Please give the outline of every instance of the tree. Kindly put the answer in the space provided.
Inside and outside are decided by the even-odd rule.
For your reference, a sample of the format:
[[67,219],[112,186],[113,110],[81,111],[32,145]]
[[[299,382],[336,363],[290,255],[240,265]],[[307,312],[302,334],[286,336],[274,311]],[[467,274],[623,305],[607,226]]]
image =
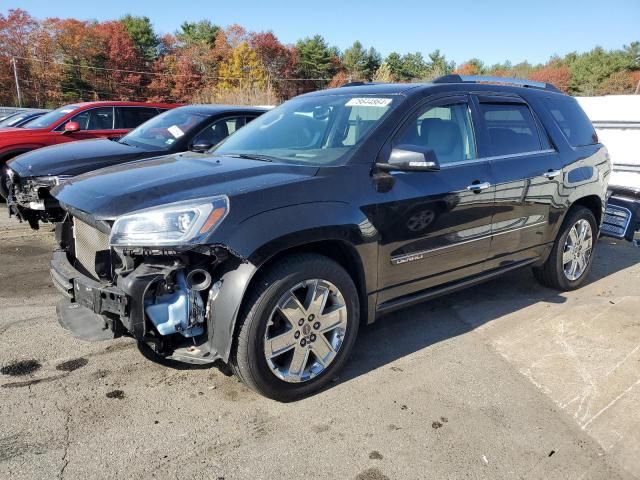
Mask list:
[[387,64],[392,76],[398,81],[402,77],[402,59],[400,54],[396,52],[391,52],[384,61],[384,64]]
[[617,94],[634,94],[636,87],[636,81],[635,83],[631,72],[627,71],[619,71],[614,73],[602,82],[598,89],[598,95]]
[[[20,72],[23,77],[29,77],[28,62],[21,60],[29,56],[32,37],[38,26],[37,21],[22,9],[10,9],[6,16],[0,14],[0,68],[3,73],[0,77],[0,101],[4,104],[17,104],[17,94],[12,74],[13,68],[11,64],[12,57],[21,57],[16,60],[20,68]],[[28,83],[23,86],[24,93],[23,97],[28,97],[30,93]],[[29,99],[25,98],[26,105]]]
[[186,45],[199,44],[213,47],[217,34],[220,29],[220,27],[211,23],[209,20],[201,20],[197,22],[183,22],[175,35],[178,40]]
[[598,92],[601,84],[613,74],[625,70],[632,70],[635,66],[635,61],[631,55],[623,50],[605,51],[602,47],[597,47],[590,51],[576,56],[569,65],[571,70],[570,92],[574,94],[593,95]]
[[223,89],[242,88],[248,85],[260,87],[264,87],[267,82],[267,75],[255,51],[251,49],[247,42],[243,42],[234,49],[229,59],[221,64],[219,70],[219,88]]
[[457,67],[454,73],[461,75],[478,75],[482,74],[484,69],[484,65],[482,61],[476,58],[473,58],[462,64]]
[[100,23],[96,27],[98,34],[102,36],[103,47],[97,60],[110,72],[103,79],[100,89],[109,92],[113,92],[109,97],[113,99],[126,100],[136,98],[141,98],[145,95],[141,91],[141,85],[142,75],[138,72],[143,68],[144,60],[122,22],[111,22]]
[[428,66],[423,56],[419,51],[414,53],[408,53],[402,56],[401,63],[401,80],[409,81],[422,79],[428,74]]
[[428,77],[429,79],[433,79],[445,75],[450,74],[454,70],[455,66],[454,62],[448,62],[445,56],[441,54],[439,49],[437,49],[429,54]]
[[342,57],[342,63],[349,78],[353,80],[364,80],[369,81],[378,69],[381,63],[381,55],[372,47],[367,51],[359,41],[355,41],[353,45],[345,51]]
[[557,65],[550,64],[532,71],[528,77],[529,79],[552,84],[565,93],[568,92],[571,79],[571,72],[568,66],[564,65]]
[[376,82],[391,83],[397,81],[396,77],[394,75],[390,66],[387,62],[383,62],[376,72],[372,80]]
[[324,79],[332,77],[334,69],[334,64],[332,60],[335,53],[331,51],[323,37],[318,34],[311,38],[308,37],[302,40],[298,41],[296,46],[298,53],[298,74],[307,79]]
[[297,54],[294,48],[283,45],[273,33],[269,31],[270,32],[250,33],[250,46],[256,53],[266,72],[269,83],[273,85],[278,96],[285,98],[289,89],[289,78],[294,75],[297,61]]
[[154,30],[149,18],[145,16],[135,16],[128,14],[123,17],[120,20],[133,42],[140,56],[144,59],[146,63],[151,63],[157,58],[158,54],[159,39]]

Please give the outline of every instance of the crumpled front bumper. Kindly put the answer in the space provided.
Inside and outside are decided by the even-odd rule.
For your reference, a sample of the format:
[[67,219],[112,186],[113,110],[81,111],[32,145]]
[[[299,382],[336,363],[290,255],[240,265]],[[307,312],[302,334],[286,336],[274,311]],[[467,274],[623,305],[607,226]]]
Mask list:
[[114,286],[105,286],[76,270],[70,262],[65,251],[61,250],[55,250],[50,265],[50,273],[54,286],[67,298],[57,306],[58,319],[60,324],[78,338],[91,341],[112,338],[122,333],[114,319],[127,316],[131,302],[125,292]]

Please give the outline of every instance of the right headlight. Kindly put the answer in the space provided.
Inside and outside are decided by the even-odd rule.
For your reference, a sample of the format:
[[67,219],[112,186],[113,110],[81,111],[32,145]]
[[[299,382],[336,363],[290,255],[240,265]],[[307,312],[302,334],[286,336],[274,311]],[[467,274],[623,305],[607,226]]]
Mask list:
[[118,217],[111,230],[110,242],[111,246],[138,246],[143,247],[176,246],[196,244],[203,238],[214,231],[226,216],[229,210],[229,198],[223,195],[214,197],[175,203],[158,207],[154,207]]

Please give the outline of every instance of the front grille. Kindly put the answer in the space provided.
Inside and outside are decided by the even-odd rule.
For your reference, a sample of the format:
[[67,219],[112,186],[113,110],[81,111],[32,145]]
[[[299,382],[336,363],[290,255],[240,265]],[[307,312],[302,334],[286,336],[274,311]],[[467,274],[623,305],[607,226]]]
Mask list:
[[100,278],[96,272],[96,253],[100,251],[109,250],[109,235],[74,217],[73,220],[74,228],[75,258],[86,271],[96,279]]

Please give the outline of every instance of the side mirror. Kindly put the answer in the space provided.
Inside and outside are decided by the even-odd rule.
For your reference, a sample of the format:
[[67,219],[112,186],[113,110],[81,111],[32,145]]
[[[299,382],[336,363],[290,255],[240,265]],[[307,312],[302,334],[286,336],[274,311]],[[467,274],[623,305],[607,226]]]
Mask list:
[[214,146],[212,143],[204,141],[200,141],[196,143],[192,145],[191,144],[190,150],[194,152],[203,153],[207,151],[213,147]]
[[387,163],[377,163],[376,165],[379,169],[387,171],[437,171],[441,169],[435,153],[432,149],[415,145],[399,145],[392,150]]
[[67,122],[64,126],[64,133],[69,134],[69,133],[73,133],[81,130],[80,126],[77,122],[71,121]]

